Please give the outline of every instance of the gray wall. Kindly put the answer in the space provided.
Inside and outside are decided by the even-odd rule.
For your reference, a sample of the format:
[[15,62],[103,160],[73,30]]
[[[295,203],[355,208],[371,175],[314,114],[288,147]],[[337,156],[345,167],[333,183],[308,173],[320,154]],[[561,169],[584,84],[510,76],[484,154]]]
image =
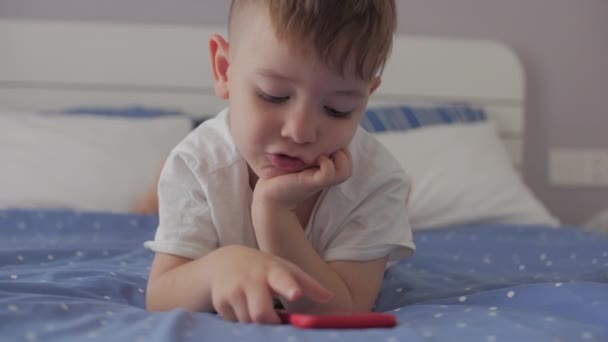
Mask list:
[[[526,144],[524,176],[526,181],[549,208],[566,222],[579,223],[602,208],[608,207],[608,189],[557,188],[547,182],[547,153],[549,148],[558,147],[585,148],[608,148],[608,110],[605,101],[608,96],[608,0],[398,0],[400,29],[401,33],[497,39],[510,44],[523,60],[527,74],[527,101]],[[228,1],[224,0],[0,0],[0,18],[33,18],[197,25],[225,24]]]

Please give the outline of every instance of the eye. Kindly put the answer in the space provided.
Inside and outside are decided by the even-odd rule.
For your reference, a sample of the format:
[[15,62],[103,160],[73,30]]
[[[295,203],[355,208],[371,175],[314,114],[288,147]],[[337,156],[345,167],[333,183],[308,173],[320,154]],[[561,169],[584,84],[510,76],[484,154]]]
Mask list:
[[326,106],[324,108],[331,117],[338,118],[347,118],[351,115],[352,111],[344,111],[346,112],[336,110],[330,107]]
[[289,98],[289,96],[282,97],[278,97],[270,95],[260,90],[259,89],[257,93],[258,97],[259,97],[265,101],[272,103],[282,103],[288,100]]

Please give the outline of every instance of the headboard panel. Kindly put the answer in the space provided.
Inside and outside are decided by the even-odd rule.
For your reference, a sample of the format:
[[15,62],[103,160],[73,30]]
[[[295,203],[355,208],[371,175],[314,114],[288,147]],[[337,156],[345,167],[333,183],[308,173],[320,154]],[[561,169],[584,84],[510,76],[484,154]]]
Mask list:
[[[180,109],[194,116],[213,115],[227,104],[214,96],[208,59],[207,40],[210,34],[217,32],[226,33],[223,28],[76,22],[26,21],[0,20],[0,98],[0,107],[27,110],[61,110],[78,106],[117,106],[144,105]],[[513,52],[505,46],[493,41],[461,39],[447,39],[397,35],[394,44],[393,53],[383,75],[383,83],[371,99],[371,104],[461,102],[482,106],[497,125],[516,166],[521,166],[523,132],[524,126],[524,78],[522,66]]]

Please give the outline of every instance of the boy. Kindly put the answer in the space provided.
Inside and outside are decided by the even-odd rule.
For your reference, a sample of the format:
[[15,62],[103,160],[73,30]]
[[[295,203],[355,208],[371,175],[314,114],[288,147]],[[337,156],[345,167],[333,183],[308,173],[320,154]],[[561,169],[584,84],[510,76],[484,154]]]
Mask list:
[[374,139],[358,126],[370,95],[380,83],[379,75],[390,51],[395,24],[395,5],[393,0],[353,0],[348,2],[321,0],[236,0],[230,5],[229,42],[214,34],[209,43],[215,91],[218,96],[229,100],[229,107],[198,127],[172,151],[163,169],[159,183],[159,226],[154,240],[144,244],[156,252],[148,283],[147,306],[149,310],[169,310],[177,307],[198,311],[217,311],[224,319],[243,322],[278,323],[279,319],[273,307],[273,298],[278,297],[287,310],[294,311],[341,309],[371,310],[379,290],[387,262],[410,255],[414,248],[406,212],[406,202],[409,190],[405,174],[395,159]]

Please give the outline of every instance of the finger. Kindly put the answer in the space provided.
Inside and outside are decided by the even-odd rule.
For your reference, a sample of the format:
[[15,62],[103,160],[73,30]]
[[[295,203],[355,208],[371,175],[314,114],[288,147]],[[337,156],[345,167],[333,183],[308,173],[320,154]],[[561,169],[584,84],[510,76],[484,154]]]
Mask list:
[[327,302],[333,297],[333,293],[327,289],[315,279],[300,269],[298,268],[294,274],[298,283],[299,283],[302,291],[302,294],[317,302]]
[[331,159],[325,156],[320,156],[318,161],[319,163],[319,168],[313,175],[314,179],[319,185],[324,186],[328,183],[330,183],[333,178],[335,174],[335,170],[334,163]]
[[333,294],[313,278],[295,265],[285,262],[284,265],[287,269],[279,269],[269,275],[269,285],[279,294],[290,301],[295,301],[304,295],[317,302],[325,302],[329,300],[333,297]]
[[249,312],[248,303],[244,290],[242,290],[232,296],[231,301],[231,306],[237,320],[242,323],[250,323],[251,321]]
[[269,286],[274,292],[290,301],[294,301],[301,297],[302,293],[302,290],[299,285],[295,278],[287,269],[283,268],[277,268],[269,272],[267,280]]
[[231,306],[228,302],[224,302],[219,304],[214,304],[214,307],[217,312],[224,320],[236,322],[237,321],[237,317],[233,310]]
[[264,323],[271,324],[279,324],[281,321],[274,309],[272,298],[268,288],[261,289],[257,289],[253,287],[250,287],[247,292],[247,302],[251,319],[252,322],[260,324]]
[[324,171],[326,172],[334,169],[334,162],[330,157],[323,155],[322,154],[319,158],[319,168]]
[[349,151],[345,149],[342,149],[334,153],[334,162],[336,173],[338,178],[342,180],[348,179],[352,174],[352,157]]
[[332,159],[334,162],[336,169],[341,169],[347,167],[350,163],[351,156],[349,151],[345,149],[341,149],[337,151],[332,155]]

